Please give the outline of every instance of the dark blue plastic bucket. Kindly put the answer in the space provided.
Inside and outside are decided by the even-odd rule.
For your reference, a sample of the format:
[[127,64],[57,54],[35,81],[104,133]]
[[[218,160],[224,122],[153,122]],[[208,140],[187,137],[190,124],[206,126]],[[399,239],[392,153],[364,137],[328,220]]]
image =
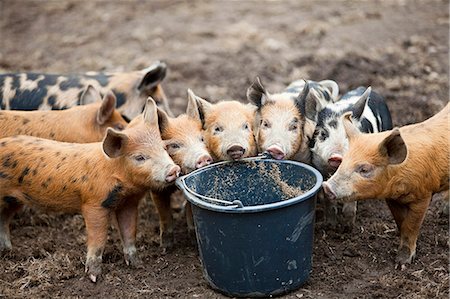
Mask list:
[[[205,278],[212,287],[229,296],[259,297],[282,294],[298,288],[309,278],[312,265],[312,256],[315,202],[315,196],[321,186],[322,178],[319,172],[310,166],[298,162],[251,158],[236,162],[222,162],[197,170],[177,180],[177,186],[183,190],[192,208],[200,256],[204,271]],[[305,191],[299,196],[299,187]]]

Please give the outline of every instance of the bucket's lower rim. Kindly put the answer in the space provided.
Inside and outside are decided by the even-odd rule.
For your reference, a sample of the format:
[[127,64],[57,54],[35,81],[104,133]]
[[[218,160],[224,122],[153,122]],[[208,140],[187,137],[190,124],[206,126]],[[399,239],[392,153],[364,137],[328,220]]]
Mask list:
[[[286,207],[301,202],[305,201],[313,197],[321,187],[323,180],[322,176],[318,170],[306,164],[300,162],[288,160],[262,159],[260,158],[247,158],[236,161],[226,161],[215,163],[192,172],[191,173],[181,177],[176,180],[176,184],[184,193],[188,201],[198,207],[213,211],[229,213],[253,213],[271,210]],[[232,206],[223,206],[210,203],[199,199],[187,191],[184,187],[183,181],[190,176],[197,175],[202,172],[207,170],[208,168],[215,167],[219,165],[240,163],[244,163],[257,160],[260,160],[265,162],[286,163],[300,166],[312,172],[317,179],[315,184],[311,189],[296,197],[289,199],[268,204],[250,206],[238,207],[234,205]]]

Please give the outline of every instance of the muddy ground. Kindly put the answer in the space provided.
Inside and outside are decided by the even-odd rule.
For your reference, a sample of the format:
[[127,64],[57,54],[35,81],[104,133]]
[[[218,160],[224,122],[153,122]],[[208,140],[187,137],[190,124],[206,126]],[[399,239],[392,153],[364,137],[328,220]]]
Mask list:
[[[164,87],[176,112],[182,112],[186,104],[186,88],[191,88],[199,95],[212,99],[245,99],[245,90],[257,74],[271,91],[280,90],[293,79],[306,78],[315,80],[332,79],[338,82],[343,92],[360,85],[370,85],[387,99],[396,126],[424,120],[440,110],[449,100],[448,54],[449,14],[448,1],[301,1],[283,2],[241,1],[237,2],[151,1],[48,1],[0,0],[0,71],[82,72],[92,70],[116,71],[141,69],[157,59],[165,60],[170,68]],[[176,247],[164,255],[158,246],[158,217],[151,203],[144,202],[140,214],[138,249],[145,263],[143,269],[129,269],[123,261],[117,233],[112,231],[104,256],[104,277],[95,285],[84,278],[85,234],[82,217],[78,215],[57,215],[28,210],[15,217],[12,226],[13,251],[0,259],[0,297],[11,298],[39,297],[156,298],[223,298],[208,287],[203,278],[196,247],[190,244],[183,216],[176,214]],[[438,214],[443,202],[433,201],[427,215],[418,240],[417,260],[404,271],[395,270],[393,264],[399,240],[394,222],[385,204],[378,201],[360,203],[356,230],[343,234],[327,230],[318,218],[315,231],[313,272],[307,284],[285,298],[449,298],[449,219]]]

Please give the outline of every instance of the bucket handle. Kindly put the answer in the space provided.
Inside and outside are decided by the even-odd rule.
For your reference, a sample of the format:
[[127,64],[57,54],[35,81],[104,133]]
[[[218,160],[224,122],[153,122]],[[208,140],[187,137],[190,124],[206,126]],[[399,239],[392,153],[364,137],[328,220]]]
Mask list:
[[[185,182],[184,177],[180,177],[179,180],[182,184],[182,188],[191,194],[206,201],[208,201],[214,203],[225,205],[228,207],[235,208],[243,208],[244,206],[240,200],[236,200],[230,201],[226,200],[222,200],[209,197],[199,194],[187,186]],[[253,157],[249,157],[242,160],[249,161],[256,160],[269,159],[273,157],[267,152],[265,152]],[[214,163],[209,166],[211,166],[215,164],[223,163],[224,162],[220,162],[218,163]]]
[[240,200],[236,200],[230,201],[217,199],[209,197],[199,194],[187,186],[184,180],[184,178],[181,178],[180,180],[183,186],[183,188],[191,194],[197,197],[205,200],[210,202],[227,205],[228,207],[239,208],[243,208],[244,206]]

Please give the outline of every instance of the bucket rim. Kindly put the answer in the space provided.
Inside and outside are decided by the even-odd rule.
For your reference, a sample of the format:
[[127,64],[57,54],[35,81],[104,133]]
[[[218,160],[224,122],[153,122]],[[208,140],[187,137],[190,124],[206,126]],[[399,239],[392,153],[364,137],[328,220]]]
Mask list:
[[[182,190],[188,201],[192,204],[205,209],[218,212],[231,213],[252,213],[272,210],[287,207],[307,200],[314,196],[320,190],[323,180],[323,178],[320,172],[312,166],[297,161],[287,160],[280,160],[257,157],[252,157],[234,161],[221,161],[201,168],[178,178],[175,183],[180,190]],[[306,192],[298,196],[289,199],[267,204],[239,207],[238,205],[224,206],[213,204],[199,199],[188,191],[184,186],[184,180],[192,176],[197,175],[213,167],[228,164],[245,163],[256,160],[267,162],[284,163],[291,164],[302,167],[313,173],[316,178],[316,182],[314,186]]]

